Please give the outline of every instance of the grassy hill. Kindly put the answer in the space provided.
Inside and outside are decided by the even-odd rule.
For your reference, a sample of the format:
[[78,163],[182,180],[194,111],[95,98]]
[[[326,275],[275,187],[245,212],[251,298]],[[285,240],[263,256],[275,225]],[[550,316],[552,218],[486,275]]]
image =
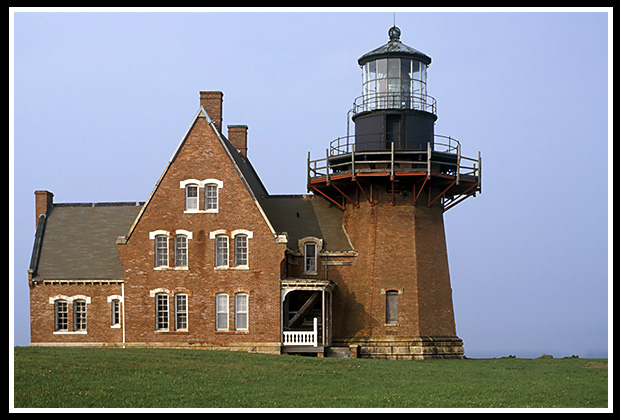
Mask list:
[[416,407],[420,408],[463,407],[608,407],[608,386],[607,359],[552,358],[530,359],[484,359],[405,361],[315,358],[196,350],[149,349],[58,348],[16,347],[14,354],[14,407],[277,407]]

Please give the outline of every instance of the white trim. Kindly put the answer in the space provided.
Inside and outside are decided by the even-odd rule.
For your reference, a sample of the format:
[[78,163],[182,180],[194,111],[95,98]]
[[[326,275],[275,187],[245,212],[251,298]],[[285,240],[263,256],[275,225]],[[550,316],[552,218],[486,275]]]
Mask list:
[[217,179],[209,178],[204,180],[192,179],[188,179],[180,181],[180,188],[184,188],[188,185],[196,185],[200,188],[204,188],[206,185],[210,184],[217,185],[218,189],[224,188],[223,187],[223,181]]
[[317,255],[322,250],[323,246],[323,240],[316,237],[308,236],[302,238],[298,240],[298,246],[299,250],[303,253],[305,253],[304,248],[305,244],[308,242],[313,242],[316,244],[317,248]]
[[[223,292],[215,293],[215,313],[216,317],[215,322],[216,331],[228,331],[229,329],[230,305],[228,293]],[[226,317],[226,323],[225,328],[218,325],[218,315],[225,312],[218,312],[218,296],[225,296],[226,304],[226,311],[225,309]]]
[[231,232],[231,237],[233,237],[233,238],[237,235],[242,234],[247,236],[249,240],[253,238],[253,231],[251,231],[244,229],[236,229]]
[[119,300],[122,304],[124,300],[123,296],[119,295],[111,295],[107,297],[107,302],[110,303],[114,300]]
[[223,187],[223,181],[216,179],[210,178],[202,181],[201,180],[202,184],[201,186],[203,187],[210,184],[217,185],[218,189],[222,189]]
[[180,188],[184,189],[186,186],[191,185],[197,185],[199,188],[201,185],[201,181],[200,181],[196,179],[188,179],[180,181]]
[[168,237],[170,236],[170,232],[165,230],[157,230],[149,232],[149,239],[154,240],[156,236],[162,235],[166,235]]
[[69,303],[73,303],[74,300],[83,300],[88,304],[92,303],[91,302],[91,297],[90,297],[83,295],[75,295],[70,297],[68,296],[59,294],[59,295],[54,296],[49,298],[49,304],[53,304],[58,300],[64,300],[68,302]]
[[175,229],[174,235],[184,235],[188,238],[186,239],[193,239],[193,232],[181,229],[177,229],[176,231]]
[[[235,324],[235,331],[249,331],[249,292],[241,291],[234,294]],[[246,308],[245,312],[238,311],[237,298],[239,296],[246,296]],[[239,313],[245,314],[246,320],[246,328],[239,328],[237,324],[237,317]]]
[[151,297],[155,297],[155,295],[162,293],[170,295],[171,291],[169,289],[163,288],[158,288],[149,291],[149,296]]
[[212,231],[209,233],[209,237],[210,239],[214,239],[219,235],[225,235],[228,237],[230,237],[229,233],[227,230],[223,229],[218,229],[214,231]]

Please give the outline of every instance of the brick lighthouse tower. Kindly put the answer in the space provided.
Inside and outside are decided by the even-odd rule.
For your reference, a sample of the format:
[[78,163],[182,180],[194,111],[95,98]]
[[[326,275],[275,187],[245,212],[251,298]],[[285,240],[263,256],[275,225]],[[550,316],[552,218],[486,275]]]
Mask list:
[[333,297],[333,345],[352,346],[364,357],[415,359],[464,357],[463,343],[456,333],[443,218],[444,212],[466,199],[481,192],[481,157],[470,158],[462,155],[460,141],[434,133],[437,114],[436,100],[427,93],[427,70],[431,62],[431,57],[402,43],[400,28],[389,28],[389,42],[361,56],[358,61],[362,69],[362,95],[355,100],[349,114],[355,131],[332,141],[323,157],[313,160],[308,155],[308,189],[343,210],[343,226],[357,254],[350,273],[334,280],[338,285]]

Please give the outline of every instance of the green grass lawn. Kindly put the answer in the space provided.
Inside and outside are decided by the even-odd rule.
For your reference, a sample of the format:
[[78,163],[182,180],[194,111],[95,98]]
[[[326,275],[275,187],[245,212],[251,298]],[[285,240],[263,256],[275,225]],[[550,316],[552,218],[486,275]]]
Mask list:
[[14,356],[14,407],[279,407],[475,407],[608,407],[608,384],[607,359],[552,358],[532,359],[482,359],[405,361],[315,358],[197,350],[15,347]]

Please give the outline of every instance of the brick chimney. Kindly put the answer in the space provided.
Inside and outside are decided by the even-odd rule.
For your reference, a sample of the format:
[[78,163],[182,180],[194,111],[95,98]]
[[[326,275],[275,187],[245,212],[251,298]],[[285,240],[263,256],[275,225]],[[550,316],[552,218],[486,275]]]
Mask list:
[[35,219],[36,217],[35,223],[38,224],[39,216],[44,213],[47,217],[48,210],[52,207],[53,203],[53,193],[45,190],[38,190],[34,192],[35,196]]
[[222,111],[223,93],[219,91],[200,91],[200,105],[205,109],[209,116],[215,124],[219,132],[221,132],[222,128],[223,113]]
[[237,149],[244,158],[247,158],[247,137],[248,125],[227,125],[228,131],[228,139],[233,146]]

